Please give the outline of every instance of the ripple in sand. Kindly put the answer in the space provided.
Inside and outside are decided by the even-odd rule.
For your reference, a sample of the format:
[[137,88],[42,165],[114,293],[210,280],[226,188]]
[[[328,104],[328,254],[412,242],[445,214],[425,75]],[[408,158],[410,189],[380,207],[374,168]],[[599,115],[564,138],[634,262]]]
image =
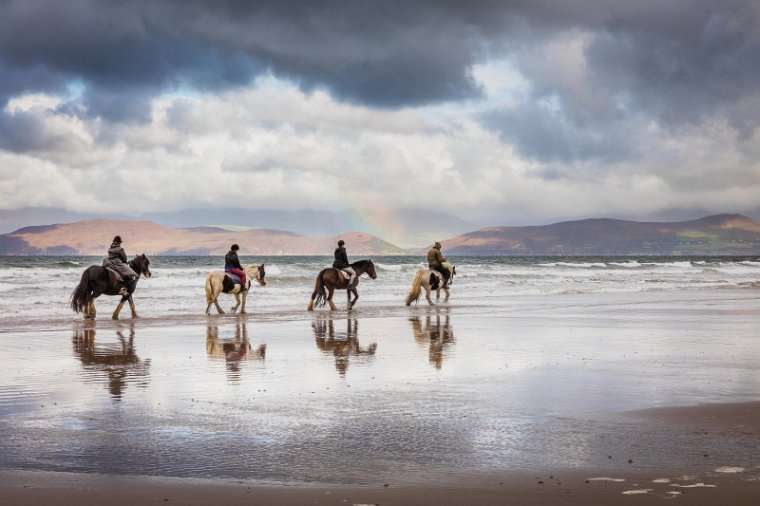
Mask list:
[[622,494],[625,495],[648,494],[647,493],[652,491],[654,489],[634,489],[636,490],[631,490],[623,491]]
[[745,469],[741,467],[723,466],[716,469],[715,468],[715,472],[724,473],[741,473],[745,471]]

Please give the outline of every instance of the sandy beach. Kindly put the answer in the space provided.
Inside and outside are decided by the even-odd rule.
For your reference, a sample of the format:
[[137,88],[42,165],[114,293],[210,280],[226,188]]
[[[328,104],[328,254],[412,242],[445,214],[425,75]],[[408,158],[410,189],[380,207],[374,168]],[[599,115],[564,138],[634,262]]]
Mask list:
[[118,321],[37,318],[3,324],[0,346],[3,359],[0,386],[0,504],[552,504],[646,504],[668,499],[690,504],[754,504],[760,492],[760,377],[758,373],[760,310],[755,294],[747,290],[555,295],[537,304],[528,297],[476,306],[390,307],[368,304],[350,312],[255,312],[243,317],[186,315]]

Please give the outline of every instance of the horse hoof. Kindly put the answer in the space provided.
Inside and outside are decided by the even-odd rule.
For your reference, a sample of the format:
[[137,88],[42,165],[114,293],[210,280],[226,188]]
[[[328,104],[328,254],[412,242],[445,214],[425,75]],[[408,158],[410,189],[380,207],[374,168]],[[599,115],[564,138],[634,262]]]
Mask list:
[[112,316],[112,319],[115,320],[119,320],[119,317],[117,316]]

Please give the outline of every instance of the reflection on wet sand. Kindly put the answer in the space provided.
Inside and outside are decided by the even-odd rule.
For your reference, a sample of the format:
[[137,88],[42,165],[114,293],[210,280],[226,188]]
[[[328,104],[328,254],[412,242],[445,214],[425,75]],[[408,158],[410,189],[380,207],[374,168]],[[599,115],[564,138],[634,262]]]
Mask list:
[[454,342],[454,334],[450,322],[450,316],[446,313],[442,322],[440,313],[433,316],[426,316],[423,321],[422,317],[417,316],[410,318],[411,322],[415,341],[423,345],[428,343],[429,362],[439,370],[442,366],[443,359],[447,350]]
[[216,324],[209,323],[207,327],[207,336],[206,345],[207,355],[213,359],[224,359],[226,363],[226,367],[230,380],[236,381],[240,379],[240,365],[242,361],[249,360],[264,360],[266,353],[266,344],[261,344],[254,351],[250,343],[248,335],[247,322],[244,320],[239,320],[235,326],[233,335],[229,337],[220,336],[219,328]]
[[346,320],[346,331],[335,331],[335,322],[331,319],[318,319],[312,322],[312,327],[314,331],[316,345],[321,350],[326,353],[334,355],[335,359],[335,366],[338,372],[341,376],[345,376],[349,363],[349,356],[374,356],[377,347],[377,343],[372,343],[366,348],[362,349],[358,339],[358,320],[350,318]]
[[143,360],[137,356],[134,346],[135,330],[133,321],[128,325],[128,336],[125,336],[122,328],[116,331],[117,342],[103,343],[96,344],[96,330],[94,322],[88,322],[84,328],[74,330],[72,341],[75,355],[79,358],[87,372],[106,373],[109,393],[116,399],[120,399],[128,382],[132,382],[136,379],[146,380],[139,384],[146,385],[149,374],[150,359]]

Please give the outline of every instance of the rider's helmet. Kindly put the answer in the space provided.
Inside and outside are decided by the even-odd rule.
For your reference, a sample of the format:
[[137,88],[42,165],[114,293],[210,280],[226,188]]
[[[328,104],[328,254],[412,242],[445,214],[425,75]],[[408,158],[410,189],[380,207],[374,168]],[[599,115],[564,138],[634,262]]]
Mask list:
[[235,243],[234,245],[233,243],[230,249],[232,250],[230,251],[235,251],[239,250],[239,245]]
[[121,235],[117,235],[113,238],[113,242],[119,244],[121,244],[123,242],[120,236]]
[[342,239],[338,241],[338,246],[343,246],[345,243]]

